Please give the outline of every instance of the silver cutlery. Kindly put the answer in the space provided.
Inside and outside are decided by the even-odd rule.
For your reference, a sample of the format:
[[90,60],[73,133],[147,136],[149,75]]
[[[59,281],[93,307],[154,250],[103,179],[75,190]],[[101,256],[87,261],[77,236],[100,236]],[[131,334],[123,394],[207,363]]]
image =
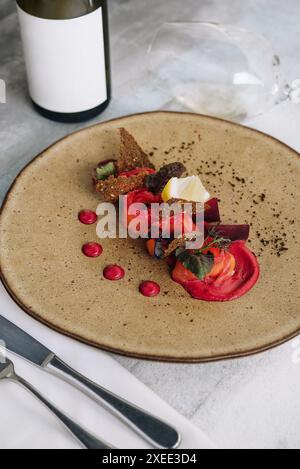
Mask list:
[[112,449],[113,447],[102,441],[101,441],[73,420],[55,406],[27,381],[15,373],[14,366],[10,360],[6,358],[6,359],[0,362],[0,380],[9,380],[18,384],[25,388],[48,408],[64,425],[86,449]]
[[7,349],[49,372],[56,375],[74,385],[86,394],[95,399],[100,401],[102,405],[113,414],[119,418],[152,445],[159,448],[176,448],[180,445],[181,438],[177,430],[167,423],[151,414],[118,396],[92,381],[73,369],[52,352],[35,339],[2,316],[0,314],[0,337],[4,342]]

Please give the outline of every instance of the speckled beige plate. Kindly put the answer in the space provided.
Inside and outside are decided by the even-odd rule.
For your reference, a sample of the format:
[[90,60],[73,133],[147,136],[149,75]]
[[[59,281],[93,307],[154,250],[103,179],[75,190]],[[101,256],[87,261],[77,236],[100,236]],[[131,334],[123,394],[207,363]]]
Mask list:
[[[251,354],[279,344],[300,332],[299,288],[295,285],[299,268],[299,246],[297,236],[299,232],[299,155],[283,144],[258,132],[233,124],[199,115],[158,112],[126,117],[83,130],[64,139],[45,151],[20,173],[9,192],[1,213],[0,258],[2,279],[10,294],[25,311],[57,330],[103,349],[138,357],[175,361],[205,361]],[[191,299],[181,287],[172,281],[163,262],[155,262],[146,255],[143,242],[118,240],[103,241],[104,253],[99,259],[88,259],[81,254],[82,243],[97,240],[94,226],[85,226],[79,223],[77,217],[78,211],[84,208],[95,209],[99,199],[92,190],[90,179],[91,170],[100,160],[117,156],[119,143],[117,128],[125,126],[152,156],[158,166],[165,161],[183,160],[190,174],[199,172],[209,191],[221,199],[221,212],[224,223],[252,223],[250,247],[260,256],[261,276],[256,286],[241,299],[226,303],[203,302]],[[126,278],[116,283],[103,280],[102,268],[109,263],[120,263],[126,268]],[[144,279],[157,280],[161,286],[161,296],[151,299],[140,296],[137,285]]]

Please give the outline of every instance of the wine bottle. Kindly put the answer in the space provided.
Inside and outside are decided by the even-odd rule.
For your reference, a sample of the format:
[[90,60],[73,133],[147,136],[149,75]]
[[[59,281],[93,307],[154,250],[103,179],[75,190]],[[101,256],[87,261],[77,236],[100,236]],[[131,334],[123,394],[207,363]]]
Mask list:
[[35,108],[44,116],[51,119],[64,122],[77,122],[91,118],[103,111],[108,105],[111,95],[109,44],[107,0],[17,0],[17,5],[27,73],[29,93]]

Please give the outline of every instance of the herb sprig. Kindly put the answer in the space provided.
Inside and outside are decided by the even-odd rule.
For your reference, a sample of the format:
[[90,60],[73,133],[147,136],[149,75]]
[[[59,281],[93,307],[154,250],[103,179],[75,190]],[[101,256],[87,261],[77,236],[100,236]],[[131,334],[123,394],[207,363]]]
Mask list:
[[[228,239],[217,236],[210,240],[211,236],[206,238],[202,247],[198,249],[194,250],[187,250],[181,247],[175,251],[175,255],[178,261],[182,263],[184,267],[194,274],[199,280],[203,280],[207,274],[211,271],[214,263],[214,255],[208,250],[214,248],[222,249],[227,249],[232,242]],[[206,243],[207,240],[209,240],[207,244]]]
[[206,244],[205,243],[210,237],[211,239],[211,235],[205,239],[204,244],[199,250],[201,252],[208,250],[210,248],[216,248],[224,250],[229,248],[228,247],[230,246],[231,242],[231,240],[226,238],[216,236],[216,237]]
[[111,161],[102,166],[96,168],[96,176],[98,180],[104,180],[108,178],[110,176],[114,174],[116,169],[115,166],[114,162]]

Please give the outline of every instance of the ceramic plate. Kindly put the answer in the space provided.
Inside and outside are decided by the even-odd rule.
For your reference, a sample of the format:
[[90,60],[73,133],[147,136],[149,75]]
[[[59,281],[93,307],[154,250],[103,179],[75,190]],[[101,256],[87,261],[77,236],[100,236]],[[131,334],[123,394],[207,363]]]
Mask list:
[[[6,198],[1,212],[0,246],[1,277],[9,293],[26,312],[58,331],[100,348],[132,356],[160,360],[194,362],[241,356],[261,351],[286,341],[300,332],[299,289],[296,284],[299,267],[299,179],[300,161],[297,153],[273,138],[241,126],[212,118],[190,114],[158,112],[126,117],[84,129],[60,141],[35,158],[17,177]],[[251,223],[250,247],[258,256],[262,274],[256,286],[245,296],[232,302],[220,303],[193,300],[180,286],[172,281],[164,262],[154,262],[146,255],[143,241],[125,240],[106,240],[102,242],[104,254],[96,259],[85,258],[80,249],[86,241],[97,241],[95,225],[87,226],[78,223],[78,213],[82,208],[95,209],[100,200],[91,187],[91,171],[98,161],[118,156],[119,140],[118,127],[127,128],[151,156],[157,166],[169,161],[183,160],[190,174],[199,173],[210,193],[219,198],[223,223]],[[102,269],[110,263],[119,263],[127,270],[125,279],[118,282],[103,280]],[[151,299],[142,296],[138,291],[139,282],[146,279],[156,280],[161,286],[161,295]]]

